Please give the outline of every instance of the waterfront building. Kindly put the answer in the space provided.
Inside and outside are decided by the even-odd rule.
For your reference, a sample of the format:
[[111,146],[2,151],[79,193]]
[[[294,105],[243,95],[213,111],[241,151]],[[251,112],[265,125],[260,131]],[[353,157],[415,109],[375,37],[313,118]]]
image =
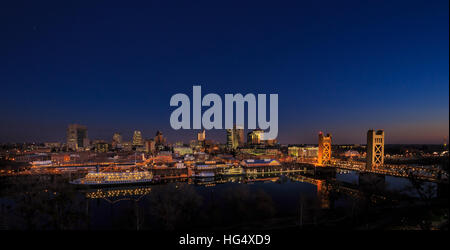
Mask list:
[[248,146],[246,147],[241,147],[239,150],[239,152],[243,154],[247,154],[256,156],[261,157],[266,155],[270,155],[270,157],[273,157],[277,155],[281,154],[279,148],[273,147],[262,147]]
[[63,153],[54,153],[56,154],[52,154],[51,157],[52,162],[57,163],[55,164],[60,164],[69,163],[71,160],[70,154],[66,153],[62,154]]
[[321,131],[319,134],[319,135],[318,156],[317,161],[319,165],[330,164],[331,162],[331,134],[327,134],[325,137]]
[[300,147],[295,146],[292,146],[288,147],[288,155],[290,156],[299,157],[299,155]]
[[319,149],[318,147],[311,146],[307,146],[305,147],[301,147],[299,150],[299,157],[304,158],[316,158],[318,157],[318,153]]
[[369,169],[382,166],[384,163],[384,131],[382,130],[369,130],[367,133],[367,143],[366,168]]
[[169,163],[173,162],[172,153],[169,151],[160,151],[157,156],[156,155],[153,159],[155,163]]
[[243,167],[266,167],[281,166],[280,162],[274,159],[246,159],[240,162]]
[[70,124],[67,129],[67,148],[70,150],[77,151],[89,147],[88,132],[87,127],[82,125],[76,124]]

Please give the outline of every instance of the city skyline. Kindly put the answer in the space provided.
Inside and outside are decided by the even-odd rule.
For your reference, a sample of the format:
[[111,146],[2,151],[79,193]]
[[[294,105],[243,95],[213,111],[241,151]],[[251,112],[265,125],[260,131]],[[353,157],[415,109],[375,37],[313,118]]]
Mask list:
[[[140,130],[134,130],[130,133],[126,132],[125,133],[116,131],[109,136],[103,137],[93,137],[87,136],[89,130],[88,126],[74,123],[68,125],[66,129],[65,136],[61,139],[50,141],[35,141],[13,142],[6,142],[9,143],[60,143],[65,145],[72,149],[76,149],[77,145],[70,145],[71,140],[78,140],[83,144],[89,145],[93,142],[105,142],[113,145],[118,143],[128,143],[135,146],[144,146],[144,141],[154,140],[159,135],[163,135],[167,139],[165,133],[159,130],[152,134],[145,134]],[[238,146],[238,139],[239,141],[239,146],[246,145],[251,145],[255,143],[253,138],[249,135],[263,131],[259,129],[252,130],[250,129],[243,129],[239,126],[237,131],[241,131],[239,136],[236,137],[236,124],[233,129],[229,130],[225,129],[217,130],[212,129],[210,130],[203,129],[199,130],[181,130],[184,131],[194,131],[195,133],[194,137],[183,140],[176,136],[174,140],[167,140],[167,144],[174,145],[181,142],[187,145],[193,141],[204,141],[206,140],[225,145],[227,148],[231,147],[230,140],[236,140],[236,144],[233,148]],[[280,142],[276,139],[267,141],[268,142],[283,145],[321,145],[320,138],[317,142],[317,135],[319,138],[323,137],[323,131],[320,131],[315,134],[316,140],[315,142],[306,142],[284,143]],[[387,144],[396,145],[402,144],[409,145],[427,144],[430,145],[448,144],[447,137],[445,135],[440,143],[389,143],[389,139]],[[367,140],[368,136],[364,135],[364,142],[360,143],[347,143],[333,142],[334,145],[348,145],[352,144],[357,145],[367,145]],[[70,132],[75,128],[82,128],[84,131],[82,136],[78,139],[76,135],[71,135],[75,132]],[[216,132],[216,135],[210,136],[208,132]],[[375,130],[372,128],[365,131],[368,133]],[[377,131],[382,131],[384,136],[385,131],[382,129],[377,129]],[[135,142],[138,136],[140,142]],[[259,142],[260,138],[256,144],[262,143],[264,141]],[[327,137],[332,136],[328,132]],[[217,136],[218,131],[222,132]],[[229,131],[233,131],[231,136]]]
[[[240,247],[279,249],[280,243],[298,246],[301,237],[313,242],[306,232],[313,232],[320,246],[323,241],[348,244],[353,231],[448,231],[449,144],[449,0],[305,1],[268,1],[264,0],[194,1],[65,1],[46,0],[42,1],[8,1],[2,4],[0,19],[0,78],[2,107],[0,111],[0,231],[96,231],[145,233],[148,246],[209,248]],[[335,241],[318,231],[346,232]],[[395,237],[395,241],[404,247],[414,239]],[[86,242],[82,238],[73,236],[68,242]]]
[[[340,144],[364,144],[367,129],[383,129],[386,133],[386,144],[442,144],[445,137],[449,137],[448,61],[448,1],[437,1],[432,4],[425,1],[405,1],[370,3],[350,2],[342,3],[288,3],[277,5],[263,3],[240,3],[238,8],[232,3],[221,5],[217,3],[185,3],[187,9],[174,9],[163,3],[145,3],[139,8],[125,8],[113,1],[106,6],[98,2],[88,8],[82,3],[73,3],[71,7],[47,3],[31,3],[25,8],[17,3],[8,3],[0,25],[8,39],[0,40],[2,57],[0,75],[4,103],[0,125],[0,143],[13,142],[31,142],[64,141],[67,124],[76,123],[89,127],[89,138],[110,140],[115,131],[130,139],[134,130],[142,131],[143,137],[151,137],[160,129],[170,142],[195,140],[198,130],[171,130],[168,117],[173,110],[169,105],[170,96],[177,93],[191,93],[192,85],[201,85],[206,93],[277,93],[279,97],[279,134],[277,140],[283,144],[315,144],[318,131],[327,131],[333,135],[333,142]],[[206,130],[207,138],[221,142],[225,141],[225,130],[214,131]]]

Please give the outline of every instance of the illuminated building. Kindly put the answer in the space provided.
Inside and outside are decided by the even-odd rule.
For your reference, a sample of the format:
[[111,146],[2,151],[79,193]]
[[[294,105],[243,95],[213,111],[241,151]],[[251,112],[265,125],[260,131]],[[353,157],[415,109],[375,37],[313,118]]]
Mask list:
[[294,156],[300,158],[317,158],[318,154],[318,147],[308,146],[299,147],[297,146],[292,146],[288,147],[288,155],[290,156]]
[[245,143],[244,130],[242,126],[238,126],[234,125],[233,129],[227,129],[227,148],[230,149],[235,149],[239,146],[243,146]]
[[226,129],[226,144],[228,149],[232,149],[233,147],[233,130],[231,129]]
[[236,126],[235,124],[234,129],[234,135],[237,142],[238,146],[243,146],[245,143],[245,139],[244,130],[243,126]]
[[153,159],[155,163],[169,163],[173,162],[172,153],[168,151],[160,151],[157,156],[156,155]]
[[163,145],[167,144],[166,143],[166,139],[163,136],[162,132],[159,131],[158,130],[154,139],[156,146]]
[[149,139],[151,140],[146,140],[145,143],[145,152],[150,153],[154,153],[156,149],[155,142],[153,139]]
[[299,156],[305,158],[314,158],[318,157],[318,152],[319,148],[317,147],[308,146],[306,147],[301,147],[299,152]]
[[178,156],[183,156],[187,154],[192,154],[193,152],[191,148],[190,147],[180,146],[175,146],[173,149],[174,153],[180,155]]
[[235,139],[236,138],[234,134],[234,129],[228,129],[226,130],[227,134],[227,147],[229,150],[236,149],[238,145]]
[[246,159],[241,162],[241,165],[244,167],[266,167],[281,166],[280,162],[276,161],[278,160],[270,159],[261,159],[263,160],[257,159]]
[[319,165],[328,164],[332,163],[331,162],[331,138],[332,138],[330,134],[327,134],[325,137],[321,131],[319,134],[318,156],[317,160]]
[[293,156],[297,157],[299,156],[299,152],[300,148],[296,146],[292,146],[288,147],[288,154],[289,156]]
[[112,143],[112,147],[115,148],[120,147],[122,143],[122,135],[119,133],[115,133],[113,134]]
[[254,155],[260,157],[264,156],[268,156],[272,157],[280,154],[280,150],[278,148],[262,147],[246,146],[248,147],[241,147],[239,150],[240,153]]
[[68,126],[67,133],[67,145],[68,149],[76,151],[85,148],[89,146],[89,142],[88,138],[87,127],[82,125],[75,124],[71,124]]
[[263,132],[261,129],[256,129],[251,132],[248,133],[247,142],[250,145],[256,145],[261,144],[261,136]]
[[141,131],[139,131],[135,130],[133,136],[132,145],[135,146],[143,146],[143,142],[142,135]]
[[360,155],[358,151],[353,150],[349,150],[345,152],[344,155],[346,157],[353,158],[360,157]]
[[205,135],[205,130],[201,131],[203,132],[198,132],[197,136],[197,140],[200,142],[205,141],[206,136]]
[[264,144],[268,145],[269,146],[273,146],[277,144],[277,140],[276,139],[272,139],[270,140],[264,140]]
[[367,152],[366,161],[367,159],[366,168],[369,169],[373,169],[371,168],[382,166],[384,163],[384,131],[382,130],[369,130],[367,133]]
[[45,145],[44,146],[47,148],[53,148],[51,149],[55,148],[59,148],[61,147],[61,143],[57,142],[47,142],[43,144]]
[[67,163],[71,161],[71,159],[70,154],[52,154],[51,157],[52,162],[59,164]]
[[122,143],[122,149],[125,151],[131,151],[133,146],[132,147],[132,143],[128,141],[126,141]]
[[97,142],[94,147],[95,148],[95,152],[101,153],[105,153],[108,152],[109,147],[108,143],[104,142]]

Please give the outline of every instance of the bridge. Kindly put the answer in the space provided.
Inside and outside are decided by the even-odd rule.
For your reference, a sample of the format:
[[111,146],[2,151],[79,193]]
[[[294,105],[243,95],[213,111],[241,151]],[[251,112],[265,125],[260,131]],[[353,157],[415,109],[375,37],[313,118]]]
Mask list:
[[330,164],[326,167],[334,167],[342,169],[357,171],[359,172],[372,173],[383,175],[387,175],[406,178],[413,176],[419,179],[432,182],[441,182],[446,180],[441,177],[447,176],[447,173],[439,168],[433,167],[428,168],[421,166],[401,165],[385,164],[381,167],[369,169],[366,169],[366,163],[362,162],[346,161],[335,161]]
[[309,164],[315,168],[336,168],[355,171],[363,173],[372,173],[376,174],[407,178],[414,177],[421,180],[440,183],[444,182],[448,182],[448,174],[440,168],[434,166],[428,167],[420,166],[404,165],[385,164],[381,167],[366,169],[366,162],[352,161],[341,161],[334,159],[330,163],[326,164],[322,164],[307,162],[298,161],[297,164]]

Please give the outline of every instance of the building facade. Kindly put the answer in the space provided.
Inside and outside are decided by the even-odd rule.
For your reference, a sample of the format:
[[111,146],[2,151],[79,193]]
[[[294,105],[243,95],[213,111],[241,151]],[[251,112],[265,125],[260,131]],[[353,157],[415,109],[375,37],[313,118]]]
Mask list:
[[244,128],[245,127],[237,125],[239,126],[234,126],[234,135],[236,138],[236,139],[238,146],[244,146],[245,142]]
[[158,130],[154,139],[156,146],[166,145],[164,144],[166,144],[166,140],[163,135],[162,132],[159,131]]
[[132,142],[133,146],[138,147],[140,147],[144,145],[141,131],[139,131],[135,130],[133,134],[133,138]]
[[76,124],[71,124],[68,126],[67,133],[67,146],[69,150],[77,151],[85,148],[89,146],[88,133],[87,127],[82,125]]
[[247,144],[252,145],[256,145],[261,144],[261,138],[263,131],[260,129],[256,129],[248,133],[247,140]]
[[122,135],[119,133],[114,133],[113,135],[112,142],[112,146],[113,148],[117,148],[121,146],[122,142]]
[[204,130],[200,132],[199,131],[197,135],[197,139],[200,143],[201,142],[205,141],[206,137],[205,132],[205,130]]

